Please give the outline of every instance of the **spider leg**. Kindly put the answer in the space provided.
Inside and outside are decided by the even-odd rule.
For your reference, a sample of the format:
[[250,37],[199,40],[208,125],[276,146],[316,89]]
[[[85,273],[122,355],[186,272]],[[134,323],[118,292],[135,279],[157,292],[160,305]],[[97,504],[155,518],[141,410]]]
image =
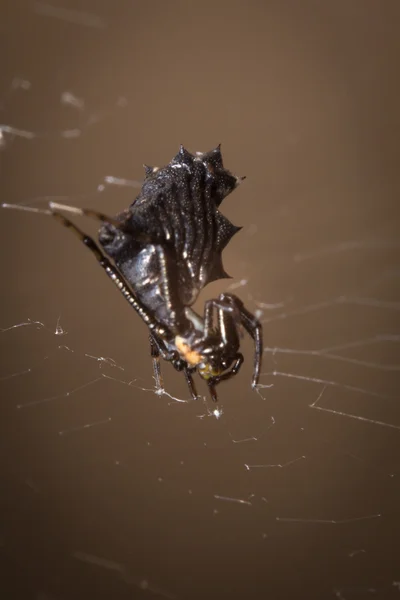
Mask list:
[[193,400],[197,400],[198,396],[197,392],[192,375],[190,371],[187,367],[183,367],[185,368],[183,369],[187,384],[191,395],[193,399]]
[[[48,204],[49,209],[44,209],[23,205],[4,203],[0,204],[2,208],[11,209],[27,212],[29,212],[51,216],[59,210],[72,213],[78,216],[85,216],[99,220],[102,222],[110,224],[120,228],[123,226],[123,222],[113,217],[108,216],[103,213],[90,209],[86,209],[58,203],[50,201]],[[124,215],[124,211],[121,215]]]
[[161,367],[159,357],[161,355],[163,359],[169,362],[179,371],[183,371],[191,396],[195,401],[198,397],[197,391],[193,380],[192,373],[191,373],[193,369],[188,368],[184,362],[179,357],[178,353],[167,350],[163,341],[159,339],[154,333],[149,336],[151,352],[151,356],[153,360],[153,367],[157,390],[164,390],[163,379],[161,373]]
[[228,294],[220,294],[220,300],[224,301],[228,300],[237,310],[240,317],[241,324],[252,338],[255,344],[254,367],[252,382],[252,388],[256,387],[258,383],[261,370],[263,349],[262,326],[258,320],[245,308],[242,301],[234,295]]
[[[204,313],[204,340],[216,333],[220,335],[222,341],[225,346],[229,346],[237,349],[239,345],[238,327],[241,323],[239,307],[234,304],[228,299],[221,294],[219,298],[206,301]],[[214,320],[214,308],[217,312],[218,323],[215,327]]]
[[[212,401],[217,402],[217,395],[215,387],[222,381],[227,380],[238,373],[244,361],[243,355],[238,350],[240,345],[239,334],[239,328],[241,324],[240,307],[228,297],[221,295],[218,299],[213,299],[209,300],[205,303],[204,316],[204,341],[211,339],[216,335],[219,337],[222,345],[234,359],[233,365],[226,371],[220,375],[211,377],[207,382]],[[214,310],[216,310],[218,323],[214,325]]]
[[[263,350],[262,333],[262,326],[258,321],[244,306],[242,301],[236,296],[229,294],[221,294],[217,300],[213,299],[206,302],[204,314],[204,337],[212,335],[214,331],[213,317],[214,309],[217,309],[218,321],[218,332],[224,345],[232,347],[232,350],[239,347],[239,326],[242,325],[254,341],[255,345],[254,368],[252,380],[252,387],[255,388],[259,380],[261,368]],[[235,374],[235,372],[230,375],[227,371],[228,377],[219,376],[226,379]],[[241,361],[240,363],[236,372],[240,369]],[[233,368],[236,368],[236,362]],[[218,383],[222,379],[218,379]]]
[[151,333],[149,336],[151,357],[152,357],[154,377],[155,381],[155,386],[158,393],[161,393],[162,390],[164,390],[164,386],[163,381],[159,356],[160,356],[160,349],[158,344],[154,336]]
[[230,379],[230,378],[238,373],[244,361],[244,356],[240,353],[238,353],[236,357],[235,361],[231,368],[220,375],[212,378],[215,385],[221,382],[222,381]]
[[67,205],[54,202],[50,201],[48,205],[51,212],[58,211],[62,211],[69,212],[75,215],[80,216],[84,216],[98,220],[104,223],[108,223],[115,226],[115,227],[120,228],[123,223],[116,218],[108,216],[98,211],[90,209],[74,207],[74,206]]
[[226,381],[238,373],[244,361],[244,356],[240,353],[238,353],[235,362],[231,368],[227,371],[220,375],[216,377],[210,378],[207,383],[211,397],[214,403],[218,401],[217,393],[214,387],[222,381]]
[[215,299],[210,299],[205,302],[203,321],[204,325],[203,324],[204,330],[204,337],[208,337],[214,330],[214,308],[218,307],[218,301]]

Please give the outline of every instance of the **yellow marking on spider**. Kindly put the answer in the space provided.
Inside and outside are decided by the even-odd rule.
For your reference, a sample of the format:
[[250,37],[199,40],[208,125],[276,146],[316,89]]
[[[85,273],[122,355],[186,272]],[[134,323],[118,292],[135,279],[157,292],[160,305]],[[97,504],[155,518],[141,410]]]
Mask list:
[[191,366],[195,366],[203,361],[203,357],[198,351],[192,350],[190,346],[186,343],[182,337],[176,335],[175,341],[175,345],[181,355],[187,363]]
[[[180,336],[176,336],[175,341],[175,345],[183,359],[191,366],[196,366],[203,362],[204,362],[204,358],[200,353],[196,351],[191,349],[190,345]],[[199,373],[203,379],[208,379],[212,377],[216,377],[222,373],[222,370],[213,368],[209,363],[205,363],[203,367],[199,368]]]

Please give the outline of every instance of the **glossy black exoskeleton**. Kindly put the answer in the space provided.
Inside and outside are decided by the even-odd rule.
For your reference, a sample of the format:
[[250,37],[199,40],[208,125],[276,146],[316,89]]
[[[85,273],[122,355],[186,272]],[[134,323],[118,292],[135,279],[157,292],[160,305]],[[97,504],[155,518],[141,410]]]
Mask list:
[[[215,387],[220,381],[228,379],[238,372],[244,358],[240,351],[240,335],[243,327],[255,341],[254,371],[251,385],[256,386],[260,374],[262,351],[262,326],[237,297],[230,294],[221,294],[219,298],[206,301],[203,318],[191,308],[203,287],[212,281],[228,277],[222,265],[221,253],[238,229],[218,209],[223,199],[235,189],[242,179],[234,176],[224,168],[219,146],[210,152],[191,154],[181,146],[178,153],[166,167],[145,167],[146,178],[139,194],[130,207],[113,218],[89,209],[82,209],[50,202],[47,212],[71,230],[88,246],[111,279],[149,327],[151,350],[157,389],[163,389],[159,359],[160,355],[185,374],[192,397],[197,398],[192,375],[196,371],[206,380],[213,400],[217,400]],[[73,223],[59,212],[65,211],[100,219],[103,223],[98,235],[102,249]]]

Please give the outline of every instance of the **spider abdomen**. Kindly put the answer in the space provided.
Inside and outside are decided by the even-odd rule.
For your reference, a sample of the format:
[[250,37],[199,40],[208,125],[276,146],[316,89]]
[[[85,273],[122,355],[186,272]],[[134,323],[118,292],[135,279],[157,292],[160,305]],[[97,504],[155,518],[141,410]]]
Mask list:
[[[217,279],[229,277],[223,267],[221,253],[232,237],[240,228],[234,225],[217,210],[223,199],[237,186],[241,179],[236,177],[223,167],[221,152],[219,147],[207,153],[191,154],[181,147],[177,155],[167,166],[160,168],[145,167],[146,178],[139,194],[129,208],[117,217],[121,222],[121,227],[105,224],[100,231],[99,240],[108,255],[112,257],[142,302],[154,312],[158,321],[167,325],[170,320],[168,312],[172,304],[178,318],[183,319],[184,307],[194,304],[202,288],[208,283]],[[168,294],[163,286],[162,260],[169,281]]]
[[181,146],[180,150],[173,160],[165,167],[155,168],[146,167],[146,178],[139,194],[129,209],[129,216],[125,217],[124,229],[136,239],[149,243],[159,244],[167,250],[176,264],[176,269],[179,275],[179,285],[183,290],[182,300],[184,304],[193,299],[206,284],[214,280],[227,277],[222,264],[221,253],[232,237],[240,228],[235,226],[219,212],[218,208],[225,197],[237,187],[241,180],[223,167],[222,158],[219,147],[210,152],[192,155]]

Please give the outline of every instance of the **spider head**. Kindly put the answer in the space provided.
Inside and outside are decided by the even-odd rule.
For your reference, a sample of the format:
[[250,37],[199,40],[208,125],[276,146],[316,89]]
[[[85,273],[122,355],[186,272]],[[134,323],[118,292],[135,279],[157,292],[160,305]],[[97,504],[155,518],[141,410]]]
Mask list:
[[202,378],[208,380],[220,377],[224,372],[228,370],[237,358],[237,348],[232,348],[228,345],[224,345],[218,337],[207,339],[206,343],[202,340],[195,341],[191,343],[178,336],[175,339],[175,343],[180,355],[189,367],[195,367]]
[[197,371],[203,379],[208,380],[218,378],[226,371],[229,370],[237,355],[229,352],[229,348],[224,347],[220,344],[215,346],[208,346],[202,350],[202,361],[197,366]]

